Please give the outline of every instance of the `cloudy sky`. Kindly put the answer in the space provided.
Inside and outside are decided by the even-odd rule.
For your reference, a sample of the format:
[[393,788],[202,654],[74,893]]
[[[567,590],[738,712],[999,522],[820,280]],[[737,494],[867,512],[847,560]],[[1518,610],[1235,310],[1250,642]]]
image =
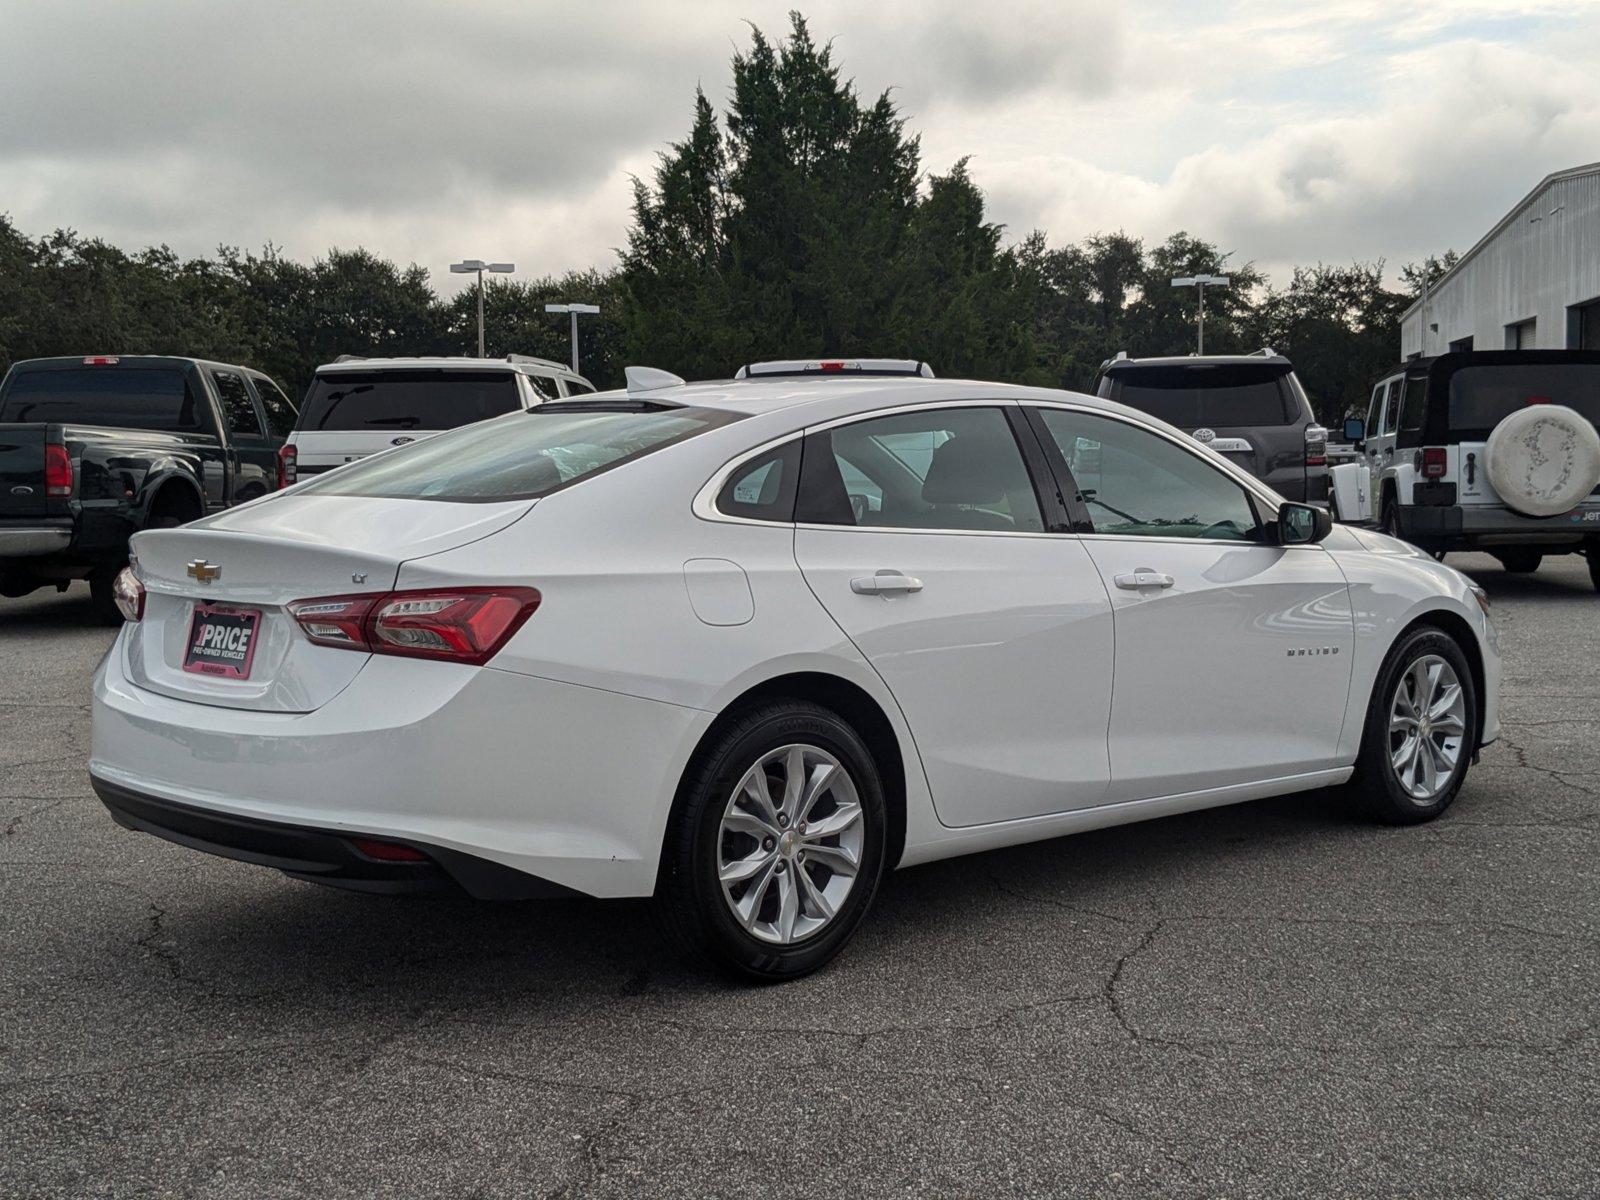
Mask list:
[[[779,35],[796,0],[538,0],[230,2],[9,0],[0,58],[0,209],[29,234],[67,225],[131,248],[163,242],[188,255],[272,241],[297,258],[357,245],[443,273],[453,257],[511,258],[525,274],[611,264],[627,228],[630,174],[648,173],[660,148],[686,132],[697,82],[718,103],[728,94],[731,52],[748,44],[748,21]],[[1041,226],[1059,243],[1118,228],[1153,239],[1184,227],[1283,277],[1294,262],[1386,258],[1392,267],[1449,246],[1464,250],[1546,172],[1600,158],[1600,0],[1335,0],[1204,3],[1199,0],[879,0],[872,4],[817,0],[801,7],[865,94],[892,87],[935,171],[964,155],[1012,237]]]

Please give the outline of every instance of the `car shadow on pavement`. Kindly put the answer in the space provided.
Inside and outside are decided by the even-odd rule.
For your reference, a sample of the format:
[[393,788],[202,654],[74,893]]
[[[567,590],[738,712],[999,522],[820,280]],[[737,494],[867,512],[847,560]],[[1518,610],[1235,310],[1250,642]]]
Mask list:
[[[296,1003],[343,1013],[354,1002],[393,1014],[425,1008],[465,1021],[515,1013],[518,1020],[575,1017],[652,993],[658,999],[738,992],[748,985],[680,958],[659,934],[647,900],[567,900],[494,903],[456,897],[377,897],[264,877],[270,896],[241,876],[213,875],[203,903],[168,890],[175,912],[163,915],[175,976],[235,1001],[293,996]],[[1081,834],[919,866],[888,874],[854,947],[822,974],[860,971],[876,955],[893,959],[935,955],[943,942],[972,944],[1034,903],[1091,911],[1121,895],[1130,907],[1116,920],[1144,921],[1150,898],[1176,881],[1212,873],[1256,874],[1272,858],[1292,864],[1297,847],[1375,828],[1349,815],[1334,793],[1311,792]],[[217,871],[251,870],[218,864]]]

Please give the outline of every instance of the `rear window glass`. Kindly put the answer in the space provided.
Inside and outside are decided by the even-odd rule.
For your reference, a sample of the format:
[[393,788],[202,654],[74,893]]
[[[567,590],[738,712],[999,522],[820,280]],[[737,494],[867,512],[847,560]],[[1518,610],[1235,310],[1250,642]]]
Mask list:
[[1449,384],[1450,431],[1457,436],[1487,436],[1502,419],[1520,408],[1535,404],[1554,403],[1573,408],[1592,422],[1600,425],[1600,363],[1572,363],[1564,364],[1521,364],[1466,366],[1451,373]]
[[479,502],[535,498],[737,418],[734,414],[691,408],[649,408],[552,404],[427,439],[344,467],[299,489],[300,493]]
[[1291,424],[1296,417],[1279,382],[1288,370],[1251,364],[1196,364],[1164,367],[1147,367],[1113,372],[1110,398],[1184,429],[1279,425]]
[[201,409],[182,369],[165,368],[87,367],[80,369],[26,371],[13,374],[0,409],[0,421],[67,423],[165,431],[195,430],[202,428]]
[[513,373],[492,371],[419,370],[415,371],[339,371],[316,375],[301,408],[299,431],[336,431],[447,430],[516,411],[521,407]]

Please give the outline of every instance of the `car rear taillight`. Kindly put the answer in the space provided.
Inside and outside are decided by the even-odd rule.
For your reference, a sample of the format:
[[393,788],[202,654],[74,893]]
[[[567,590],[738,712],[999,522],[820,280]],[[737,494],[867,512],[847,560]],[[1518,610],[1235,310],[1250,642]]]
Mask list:
[[72,464],[65,446],[59,444],[47,443],[44,447],[44,467],[46,497],[68,497],[72,494],[74,478]]
[[128,623],[141,621],[145,602],[145,592],[131,565],[122,569],[113,582],[112,594],[117,608]]
[[1442,479],[1447,471],[1447,452],[1445,447],[1427,447],[1422,450],[1421,472],[1424,478],[1430,480]]
[[1326,453],[1328,433],[1327,428],[1312,424],[1305,429],[1305,457],[1304,461],[1306,466],[1319,466],[1326,465]]
[[279,448],[277,453],[278,475],[278,488],[282,489],[291,485],[297,481],[297,450],[293,444],[285,444]]
[[376,654],[435,659],[479,665],[491,660],[541,603],[537,589],[468,587],[312,598],[291,603],[287,608],[311,642],[319,645],[360,650]]

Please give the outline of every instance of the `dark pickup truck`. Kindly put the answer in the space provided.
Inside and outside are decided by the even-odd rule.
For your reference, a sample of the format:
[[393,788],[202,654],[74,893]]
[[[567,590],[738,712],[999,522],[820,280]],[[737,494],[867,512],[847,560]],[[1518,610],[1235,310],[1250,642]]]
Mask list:
[[63,590],[72,579],[89,579],[96,608],[108,622],[120,620],[111,593],[112,581],[127,559],[129,537],[141,529],[176,526],[281,487],[280,450],[295,421],[295,409],[271,378],[248,368],[184,358],[149,356],[90,356],[16,362],[0,384],[0,596],[17,597],[47,585]]

